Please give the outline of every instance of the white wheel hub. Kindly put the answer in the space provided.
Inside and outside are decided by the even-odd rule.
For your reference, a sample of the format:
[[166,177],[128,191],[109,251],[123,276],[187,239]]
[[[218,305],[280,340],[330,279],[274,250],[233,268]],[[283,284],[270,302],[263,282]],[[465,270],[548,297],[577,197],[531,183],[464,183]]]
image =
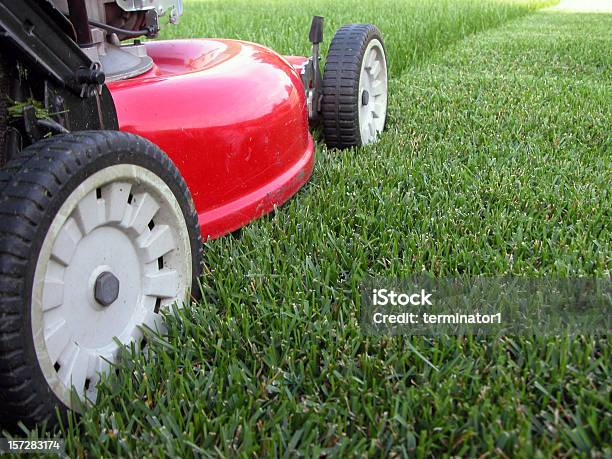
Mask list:
[[377,139],[379,133],[383,131],[385,125],[387,106],[387,68],[385,52],[382,43],[377,39],[372,39],[368,45],[364,54],[360,73],[359,90],[359,126],[361,137],[362,145],[366,145],[373,142]]
[[97,384],[101,374],[110,371],[110,363],[115,362],[120,345],[142,340],[142,326],[161,329],[160,309],[184,300],[191,285],[192,272],[190,238],[179,203],[170,189],[157,175],[140,166],[121,164],[102,169],[88,178],[70,194],[55,217],[44,240],[38,259],[33,282],[31,319],[36,353],[45,378],[56,395],[70,408],[77,408],[71,399],[71,387],[83,399],[95,401]]

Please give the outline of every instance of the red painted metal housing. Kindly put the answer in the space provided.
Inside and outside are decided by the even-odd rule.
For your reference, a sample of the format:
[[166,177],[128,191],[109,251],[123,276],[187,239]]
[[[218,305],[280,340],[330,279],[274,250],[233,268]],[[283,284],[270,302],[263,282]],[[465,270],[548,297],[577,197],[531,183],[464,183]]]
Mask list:
[[233,40],[198,39],[188,40],[159,41],[147,43],[147,50],[156,65],[149,71],[137,77],[108,84],[116,106],[121,130],[132,132],[151,140],[169,155],[181,172],[190,190],[198,213],[203,238],[214,238],[235,230],[266,213],[290,198],[310,177],[314,163],[314,147],[308,124],[304,87],[298,74],[305,58],[292,57],[287,59],[260,45]]

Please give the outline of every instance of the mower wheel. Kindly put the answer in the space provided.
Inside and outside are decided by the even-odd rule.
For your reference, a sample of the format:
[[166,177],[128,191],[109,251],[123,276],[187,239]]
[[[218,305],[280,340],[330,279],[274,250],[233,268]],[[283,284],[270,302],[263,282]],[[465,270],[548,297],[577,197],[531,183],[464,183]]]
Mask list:
[[343,26],[336,32],[329,49],[323,77],[323,89],[322,112],[325,139],[328,147],[347,148],[370,144],[375,141],[385,126],[387,107],[387,64],[383,38],[377,27],[370,24],[352,24]]
[[0,349],[0,421],[9,427],[22,420],[27,426],[47,420],[51,425],[56,422],[55,409],[64,417],[69,409],[76,411],[97,399],[96,384],[117,360],[121,345],[134,343],[137,347],[144,342],[142,326],[162,330],[160,309],[187,300],[190,290],[197,292],[197,280],[201,270],[201,244],[198,220],[190,194],[177,168],[157,146],[138,136],[114,131],[89,131],[51,137],[26,148],[0,171]]

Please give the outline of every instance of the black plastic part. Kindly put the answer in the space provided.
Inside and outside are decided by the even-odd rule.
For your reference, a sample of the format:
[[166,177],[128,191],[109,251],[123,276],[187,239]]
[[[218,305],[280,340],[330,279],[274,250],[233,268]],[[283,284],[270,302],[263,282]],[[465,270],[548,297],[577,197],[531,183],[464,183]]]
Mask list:
[[31,142],[33,142],[41,138],[42,136],[38,127],[36,112],[35,108],[31,105],[26,105],[23,109],[23,118],[25,130]]
[[8,45],[2,46],[6,51],[15,53],[18,57],[27,59],[31,65],[47,76],[54,79],[57,83],[73,91],[75,94],[89,96],[91,91],[83,92],[83,83],[79,82],[76,74],[79,69],[88,69],[92,68],[92,62],[66,32],[65,24],[53,14],[48,11],[49,7],[43,8],[47,1],[23,0],[5,0],[0,3],[0,39]]
[[309,41],[313,44],[319,44],[323,42],[324,17],[318,16],[313,16],[311,27],[309,34]]
[[97,66],[92,68],[84,68],[78,69],[76,73],[77,81],[82,84],[102,85],[105,81],[105,75]]
[[1,55],[0,56],[0,167],[4,165],[8,159],[8,155],[7,152],[11,143],[15,140],[9,137],[9,119],[10,119],[8,110],[9,104],[9,100],[7,96],[9,96],[10,80],[7,67],[6,67]]
[[48,419],[50,429],[58,423],[54,412],[58,407],[61,418],[66,419],[67,409],[50,389],[40,368],[34,345],[31,321],[32,284],[39,254],[45,237],[59,209],[71,193],[85,180],[98,171],[117,164],[134,164],[149,170],[163,180],[176,198],[184,217],[190,241],[192,268],[192,295],[197,297],[199,292],[198,280],[202,270],[201,262],[202,246],[197,215],[188,189],[176,166],[158,147],[145,139],[128,133],[113,131],[89,131],[56,136],[39,142],[25,149],[0,170],[0,286],[0,432],[4,427],[17,432],[19,420],[31,427]]
[[77,38],[77,43],[82,46],[88,46],[92,44],[92,36],[88,21],[88,17],[85,0],[68,0],[68,5],[70,20],[73,25],[74,26]]
[[349,24],[341,27],[336,33],[331,43],[327,57],[323,78],[323,95],[321,115],[323,121],[325,142],[330,147],[339,149],[361,146],[362,142],[359,126],[359,105],[363,97],[370,98],[359,93],[359,85],[361,66],[366,49],[371,40],[376,39],[384,46],[383,38],[378,28],[371,24]]
[[150,38],[154,38],[158,35],[160,30],[159,17],[158,13],[156,9],[151,9],[146,12],[145,17],[147,31],[146,35]]
[[44,120],[36,118],[36,112],[6,119],[0,129],[6,131],[6,142],[0,154],[0,163],[9,159],[25,147],[50,133],[98,129],[115,130],[119,127],[114,103],[108,89],[104,84],[104,73],[83,52],[76,42],[76,34],[69,20],[47,0],[1,0],[0,5],[0,56],[3,76],[0,82],[10,100],[24,105],[31,104],[30,99],[41,103],[50,116]]

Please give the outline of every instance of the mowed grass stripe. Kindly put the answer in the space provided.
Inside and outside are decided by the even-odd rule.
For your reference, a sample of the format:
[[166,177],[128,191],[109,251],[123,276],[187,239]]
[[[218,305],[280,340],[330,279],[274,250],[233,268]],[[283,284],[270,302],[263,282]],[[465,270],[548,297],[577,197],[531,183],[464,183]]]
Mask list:
[[[392,92],[391,125],[398,129],[386,137],[385,142],[404,145],[411,152],[402,158],[397,154],[384,168],[399,172],[396,183],[411,182],[417,214],[411,211],[415,240],[421,233],[437,243],[421,245],[430,249],[421,263],[426,270],[438,274],[609,275],[610,257],[610,134],[612,83],[612,58],[609,52],[612,38],[608,32],[611,15],[573,15],[542,11],[528,21],[468,39],[422,68],[407,72]],[[408,269],[419,270],[417,262]]]
[[245,228],[240,237],[227,237],[207,244],[203,302],[170,317],[168,339],[150,339],[154,354],[129,357],[116,376],[102,386],[100,403],[65,431],[70,455],[142,457],[172,456],[347,456],[354,455],[436,457],[451,455],[473,457],[489,452],[504,457],[539,457],[610,454],[610,338],[584,337],[560,338],[365,338],[358,328],[360,281],[366,275],[407,275],[424,271],[439,275],[610,275],[610,147],[609,116],[610,98],[608,16],[569,15],[543,12],[458,43],[434,60],[403,72],[393,83],[389,129],[379,144],[352,152],[329,151],[320,145],[316,169],[310,184],[279,211]]

